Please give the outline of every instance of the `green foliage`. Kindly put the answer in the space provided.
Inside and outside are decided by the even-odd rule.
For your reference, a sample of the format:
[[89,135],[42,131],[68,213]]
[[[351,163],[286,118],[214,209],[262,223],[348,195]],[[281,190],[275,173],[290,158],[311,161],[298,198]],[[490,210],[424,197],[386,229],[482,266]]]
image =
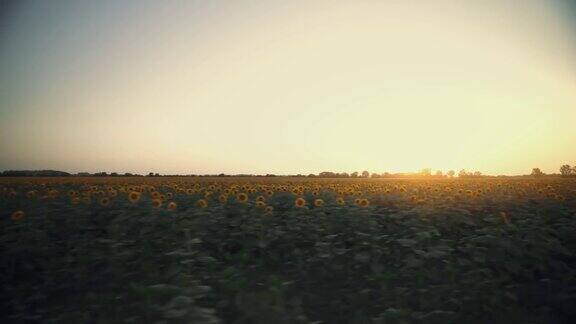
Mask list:
[[[567,323],[575,317],[576,295],[576,202],[570,194],[576,186],[571,182],[557,185],[555,191],[569,197],[562,201],[548,198],[534,189],[533,196],[520,198],[515,194],[527,190],[492,186],[489,193],[466,200],[450,200],[442,193],[428,188],[428,183],[407,184],[407,192],[416,192],[427,199],[425,203],[416,203],[402,190],[384,193],[384,188],[360,185],[371,205],[365,209],[352,204],[354,196],[347,197],[347,206],[335,204],[337,193],[324,185],[317,196],[326,201],[325,207],[294,208],[294,194],[280,190],[266,201],[275,211],[267,214],[252,203],[263,191],[252,192],[248,203],[217,204],[217,197],[211,197],[207,208],[195,208],[194,204],[208,189],[190,195],[166,185],[159,189],[162,193],[173,192],[178,210],[153,209],[148,196],[133,205],[121,194],[106,208],[93,202],[89,205],[71,205],[66,197],[43,200],[26,198],[23,193],[38,186],[29,184],[11,186],[20,195],[0,195],[0,274],[4,322],[89,323],[435,323]],[[27,213],[23,220],[10,219],[10,212],[20,209]],[[57,186],[62,193],[79,186],[61,184]],[[310,203],[316,187],[301,195]],[[470,190],[479,188],[477,182],[469,182]],[[503,210],[510,214],[510,219],[499,214]]]

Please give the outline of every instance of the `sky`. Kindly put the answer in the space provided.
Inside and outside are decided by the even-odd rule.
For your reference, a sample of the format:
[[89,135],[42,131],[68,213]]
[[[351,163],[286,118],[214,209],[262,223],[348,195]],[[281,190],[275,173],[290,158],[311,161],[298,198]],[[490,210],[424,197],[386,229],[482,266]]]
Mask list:
[[436,170],[477,170],[487,174],[528,174],[534,166],[548,173],[557,172],[561,164],[576,165],[576,11],[570,0],[400,1],[353,0],[235,1],[128,1],[0,0],[0,170],[53,169],[74,172],[122,172],[178,174],[248,173],[303,174],[330,171],[412,172],[425,168]]

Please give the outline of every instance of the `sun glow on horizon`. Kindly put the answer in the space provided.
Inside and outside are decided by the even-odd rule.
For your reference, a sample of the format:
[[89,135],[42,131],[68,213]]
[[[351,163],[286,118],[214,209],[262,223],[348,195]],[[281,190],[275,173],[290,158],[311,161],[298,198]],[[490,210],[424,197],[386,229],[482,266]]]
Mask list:
[[57,169],[75,171],[99,171],[181,173],[272,173],[283,174],[362,171],[381,172],[408,172],[428,168],[444,170],[476,170],[490,174],[528,174],[533,166],[554,173],[562,163],[576,163],[576,95],[574,27],[559,1],[521,1],[413,1],[301,1],[175,2],[105,1],[87,4],[65,4],[61,1],[39,2],[15,7],[0,34],[0,169]]

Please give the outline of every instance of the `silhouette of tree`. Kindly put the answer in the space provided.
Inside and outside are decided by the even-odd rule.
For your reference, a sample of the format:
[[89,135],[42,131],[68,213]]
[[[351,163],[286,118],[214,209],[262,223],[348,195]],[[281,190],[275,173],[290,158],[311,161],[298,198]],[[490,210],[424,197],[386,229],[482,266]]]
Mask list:
[[541,168],[533,168],[532,171],[531,176],[536,177],[540,177],[544,175],[544,173],[539,169]]
[[362,173],[362,177],[364,178],[368,178],[370,174],[368,171],[363,171]]
[[570,165],[564,164],[566,165],[562,165],[560,169],[560,172],[562,176],[570,176],[573,172],[573,171]]
[[455,173],[455,171],[453,170],[449,170],[447,174],[448,176],[453,177],[454,177]]

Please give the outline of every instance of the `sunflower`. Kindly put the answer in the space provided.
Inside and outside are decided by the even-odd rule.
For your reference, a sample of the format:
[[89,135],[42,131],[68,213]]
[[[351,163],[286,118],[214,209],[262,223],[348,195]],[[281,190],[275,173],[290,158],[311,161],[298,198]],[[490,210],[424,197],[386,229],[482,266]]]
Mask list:
[[99,200],[99,204],[103,207],[108,207],[110,204],[110,199],[107,197],[103,197]]
[[160,193],[156,191],[152,191],[151,196],[154,199],[159,199],[160,197]]
[[162,200],[158,199],[153,199],[152,202],[153,207],[156,208],[160,208],[162,205]]
[[298,207],[304,207],[306,204],[306,202],[304,198],[303,198],[300,197],[295,200],[295,206]]
[[355,205],[359,205],[360,203],[361,198],[360,200],[360,198],[356,198],[354,201]]
[[314,206],[317,207],[322,207],[324,205],[324,201],[321,199],[315,199],[314,202]]
[[71,199],[71,203],[74,205],[78,205],[81,201],[79,197],[72,197]]
[[260,202],[265,202],[265,197],[263,196],[258,196],[256,199],[257,202],[262,201]]
[[369,206],[369,200],[365,198],[361,199],[360,198],[359,204],[361,207],[365,207]]
[[236,200],[241,203],[246,203],[248,200],[248,195],[245,193],[238,193],[236,196]]
[[26,194],[29,199],[31,199],[35,197],[36,196],[36,192],[33,190],[29,191],[28,190],[27,194]]
[[173,193],[169,192],[170,193],[166,193],[166,198],[169,200],[173,198]]
[[266,206],[265,211],[266,213],[271,214],[273,211],[273,207],[271,206]]
[[266,195],[270,197],[271,196],[272,196],[274,192],[271,190],[267,190],[265,193]]
[[12,213],[11,218],[14,221],[18,221],[24,218],[25,214],[22,210],[19,210]]
[[339,205],[343,205],[345,204],[345,200],[341,197],[339,197],[336,199],[336,203]]
[[167,205],[167,209],[170,211],[175,211],[177,208],[177,204],[175,202],[171,202]]
[[219,201],[222,203],[226,203],[228,200],[228,196],[225,194],[221,194],[219,197]]
[[208,202],[204,199],[201,199],[196,202],[196,206],[200,208],[206,208],[208,206]]
[[60,194],[59,191],[55,190],[50,190],[49,193],[49,197],[52,198],[57,198],[59,195]]
[[500,212],[500,217],[503,223],[508,224],[510,223],[510,218],[506,212]]
[[139,192],[133,191],[128,196],[129,201],[133,203],[139,202],[141,195]]
[[266,203],[262,201],[256,201],[256,207],[261,208],[262,208],[266,207]]

